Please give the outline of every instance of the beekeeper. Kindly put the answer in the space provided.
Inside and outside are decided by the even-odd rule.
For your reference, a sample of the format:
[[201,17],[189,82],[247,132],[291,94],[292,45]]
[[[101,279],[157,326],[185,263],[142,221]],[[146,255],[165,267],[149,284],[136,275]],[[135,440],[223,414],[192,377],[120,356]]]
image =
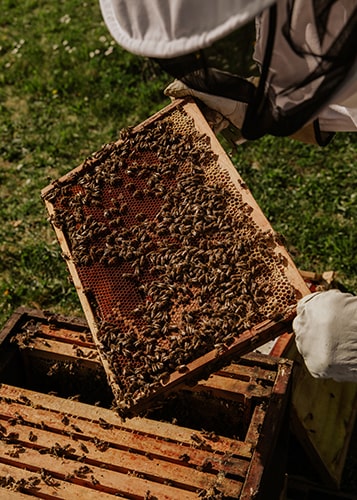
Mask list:
[[[125,49],[135,54],[155,59],[175,80],[165,90],[166,95],[175,98],[191,95],[201,103],[207,119],[215,132],[232,131],[237,141],[258,139],[266,134],[291,137],[322,146],[327,145],[337,131],[357,131],[357,0],[277,0],[99,0],[104,20],[113,38]],[[340,381],[357,381],[357,297],[337,290],[311,294],[299,301],[293,325],[297,346],[310,372],[314,377],[331,378]],[[212,59],[212,48],[226,37],[255,19],[256,40],[253,57],[259,67],[259,79],[241,78],[239,74],[217,66],[219,58]]]

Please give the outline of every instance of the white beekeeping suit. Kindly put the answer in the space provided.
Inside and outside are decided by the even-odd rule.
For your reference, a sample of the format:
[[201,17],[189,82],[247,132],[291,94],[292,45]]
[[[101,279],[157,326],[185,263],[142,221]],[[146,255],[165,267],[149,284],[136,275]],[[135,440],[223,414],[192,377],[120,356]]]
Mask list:
[[275,135],[292,135],[307,125],[312,124],[319,143],[323,146],[330,136],[319,136],[319,132],[353,131],[357,129],[356,105],[357,62],[356,58],[357,36],[357,0],[235,0],[113,0],[100,0],[103,16],[109,30],[118,43],[132,53],[161,60],[166,67],[173,69],[182,57],[202,51],[239,28],[257,17],[257,35],[255,57],[262,69],[261,81],[253,96],[244,88],[242,92],[238,81],[236,97],[232,91],[227,95],[227,82],[220,80],[221,86],[212,83],[211,75],[203,64],[204,78],[196,79],[197,71],[185,76],[182,68],[174,74],[180,78],[166,92],[174,97],[190,94],[197,97],[209,107],[219,112],[234,125],[242,130],[246,138],[255,139],[267,133]]
[[[311,2],[302,1],[294,3],[294,9],[289,11],[287,7],[287,2],[277,2],[277,25],[281,28],[275,29],[275,37],[274,50],[269,69],[269,80],[275,94],[275,106],[283,108],[295,107],[298,101],[304,102],[313,94],[314,88],[320,84],[319,80],[314,81],[302,88],[287,94],[284,90],[293,86],[299,74],[305,75],[315,70],[321,63],[320,54],[334,43],[336,35],[343,31],[345,24],[348,20],[352,7],[356,8],[356,3],[349,0],[343,0],[335,3],[326,22],[326,26],[323,34],[319,36],[314,20],[314,14]],[[342,85],[310,120],[317,118],[319,123],[320,130],[325,132],[336,131],[357,131],[357,71],[356,63],[350,69]],[[264,58],[269,20],[269,11],[265,11],[256,18],[256,40],[254,58],[260,66]],[[304,51],[304,57],[293,51],[281,27],[287,24],[289,15],[291,18],[291,31],[290,36],[299,44],[299,48]]]
[[294,320],[293,325],[296,336],[296,342],[298,349],[301,354],[310,373],[317,378],[332,378],[337,381],[344,381],[357,382],[357,297],[347,293],[343,293],[336,289],[332,289],[325,292],[317,292],[307,296],[299,301],[296,318]]
[[272,4],[275,0],[129,0],[100,0],[100,5],[104,19],[114,39],[127,50],[138,55],[155,58],[164,58],[177,57],[207,47],[250,21],[264,9]]
[[[239,129],[247,140],[257,139],[265,134],[280,136],[294,135],[305,141],[325,145],[336,131],[357,131],[357,0],[220,0],[100,0],[103,17],[113,37],[122,47],[135,54],[157,59],[176,79],[165,92],[172,97],[194,96],[216,113],[215,132],[232,124]],[[357,297],[334,290],[305,296],[298,304],[297,316],[293,323],[297,346],[311,374],[316,377],[333,378],[339,381],[357,381]],[[260,77],[257,86],[234,74],[212,67],[206,53],[208,47],[256,18],[256,43],[254,56],[260,67]]]

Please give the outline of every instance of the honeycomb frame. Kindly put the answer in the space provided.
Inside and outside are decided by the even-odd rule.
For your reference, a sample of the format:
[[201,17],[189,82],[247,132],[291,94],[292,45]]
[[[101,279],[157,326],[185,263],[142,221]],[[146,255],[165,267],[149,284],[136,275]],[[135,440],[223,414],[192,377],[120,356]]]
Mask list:
[[234,356],[241,355],[290,329],[297,299],[309,291],[284,247],[193,101],[187,99],[176,101],[138,126],[122,131],[119,141],[105,145],[78,167],[42,191],[42,196],[58,239],[117,402],[117,410],[123,417],[137,414],[178,386],[208,375],[220,365],[227,363]]

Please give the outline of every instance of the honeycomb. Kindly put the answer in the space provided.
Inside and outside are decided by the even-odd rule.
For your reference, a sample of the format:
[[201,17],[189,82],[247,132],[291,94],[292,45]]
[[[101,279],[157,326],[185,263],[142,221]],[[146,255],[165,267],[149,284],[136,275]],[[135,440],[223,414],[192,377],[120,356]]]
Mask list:
[[283,260],[276,251],[276,242],[272,232],[261,228],[252,218],[252,207],[247,203],[226,169],[220,164],[219,157],[212,149],[210,137],[197,130],[193,119],[182,106],[177,106],[138,127],[122,130],[119,141],[105,145],[96,153],[86,159],[83,165],[52,185],[44,196],[47,205],[52,207],[51,222],[66,241],[84,293],[89,303],[98,328],[95,337],[102,356],[108,366],[116,397],[118,411],[123,415],[139,402],[160,389],[172,372],[185,373],[187,364],[215,349],[222,353],[244,330],[283,313],[296,301],[296,290],[287,278]]

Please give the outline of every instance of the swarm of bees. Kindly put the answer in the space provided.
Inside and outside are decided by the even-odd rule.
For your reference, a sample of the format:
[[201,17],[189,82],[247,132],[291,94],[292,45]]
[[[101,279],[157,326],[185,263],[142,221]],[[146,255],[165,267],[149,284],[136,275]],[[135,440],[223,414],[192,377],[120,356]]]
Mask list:
[[116,384],[117,409],[122,414],[142,399],[160,389],[171,372],[178,371],[184,374],[187,364],[213,349],[224,350],[243,331],[285,310],[296,301],[295,291],[285,276],[282,263],[274,250],[276,243],[271,232],[264,232],[253,221],[250,209],[211,149],[209,138],[196,130],[192,118],[179,108],[174,116],[164,117],[142,128],[124,130],[118,142],[105,145],[62,181],[57,181],[44,197],[54,209],[51,222],[65,237],[71,254],[64,257],[73,260],[85,293],[93,311],[98,326],[97,341],[102,355],[107,361]]

